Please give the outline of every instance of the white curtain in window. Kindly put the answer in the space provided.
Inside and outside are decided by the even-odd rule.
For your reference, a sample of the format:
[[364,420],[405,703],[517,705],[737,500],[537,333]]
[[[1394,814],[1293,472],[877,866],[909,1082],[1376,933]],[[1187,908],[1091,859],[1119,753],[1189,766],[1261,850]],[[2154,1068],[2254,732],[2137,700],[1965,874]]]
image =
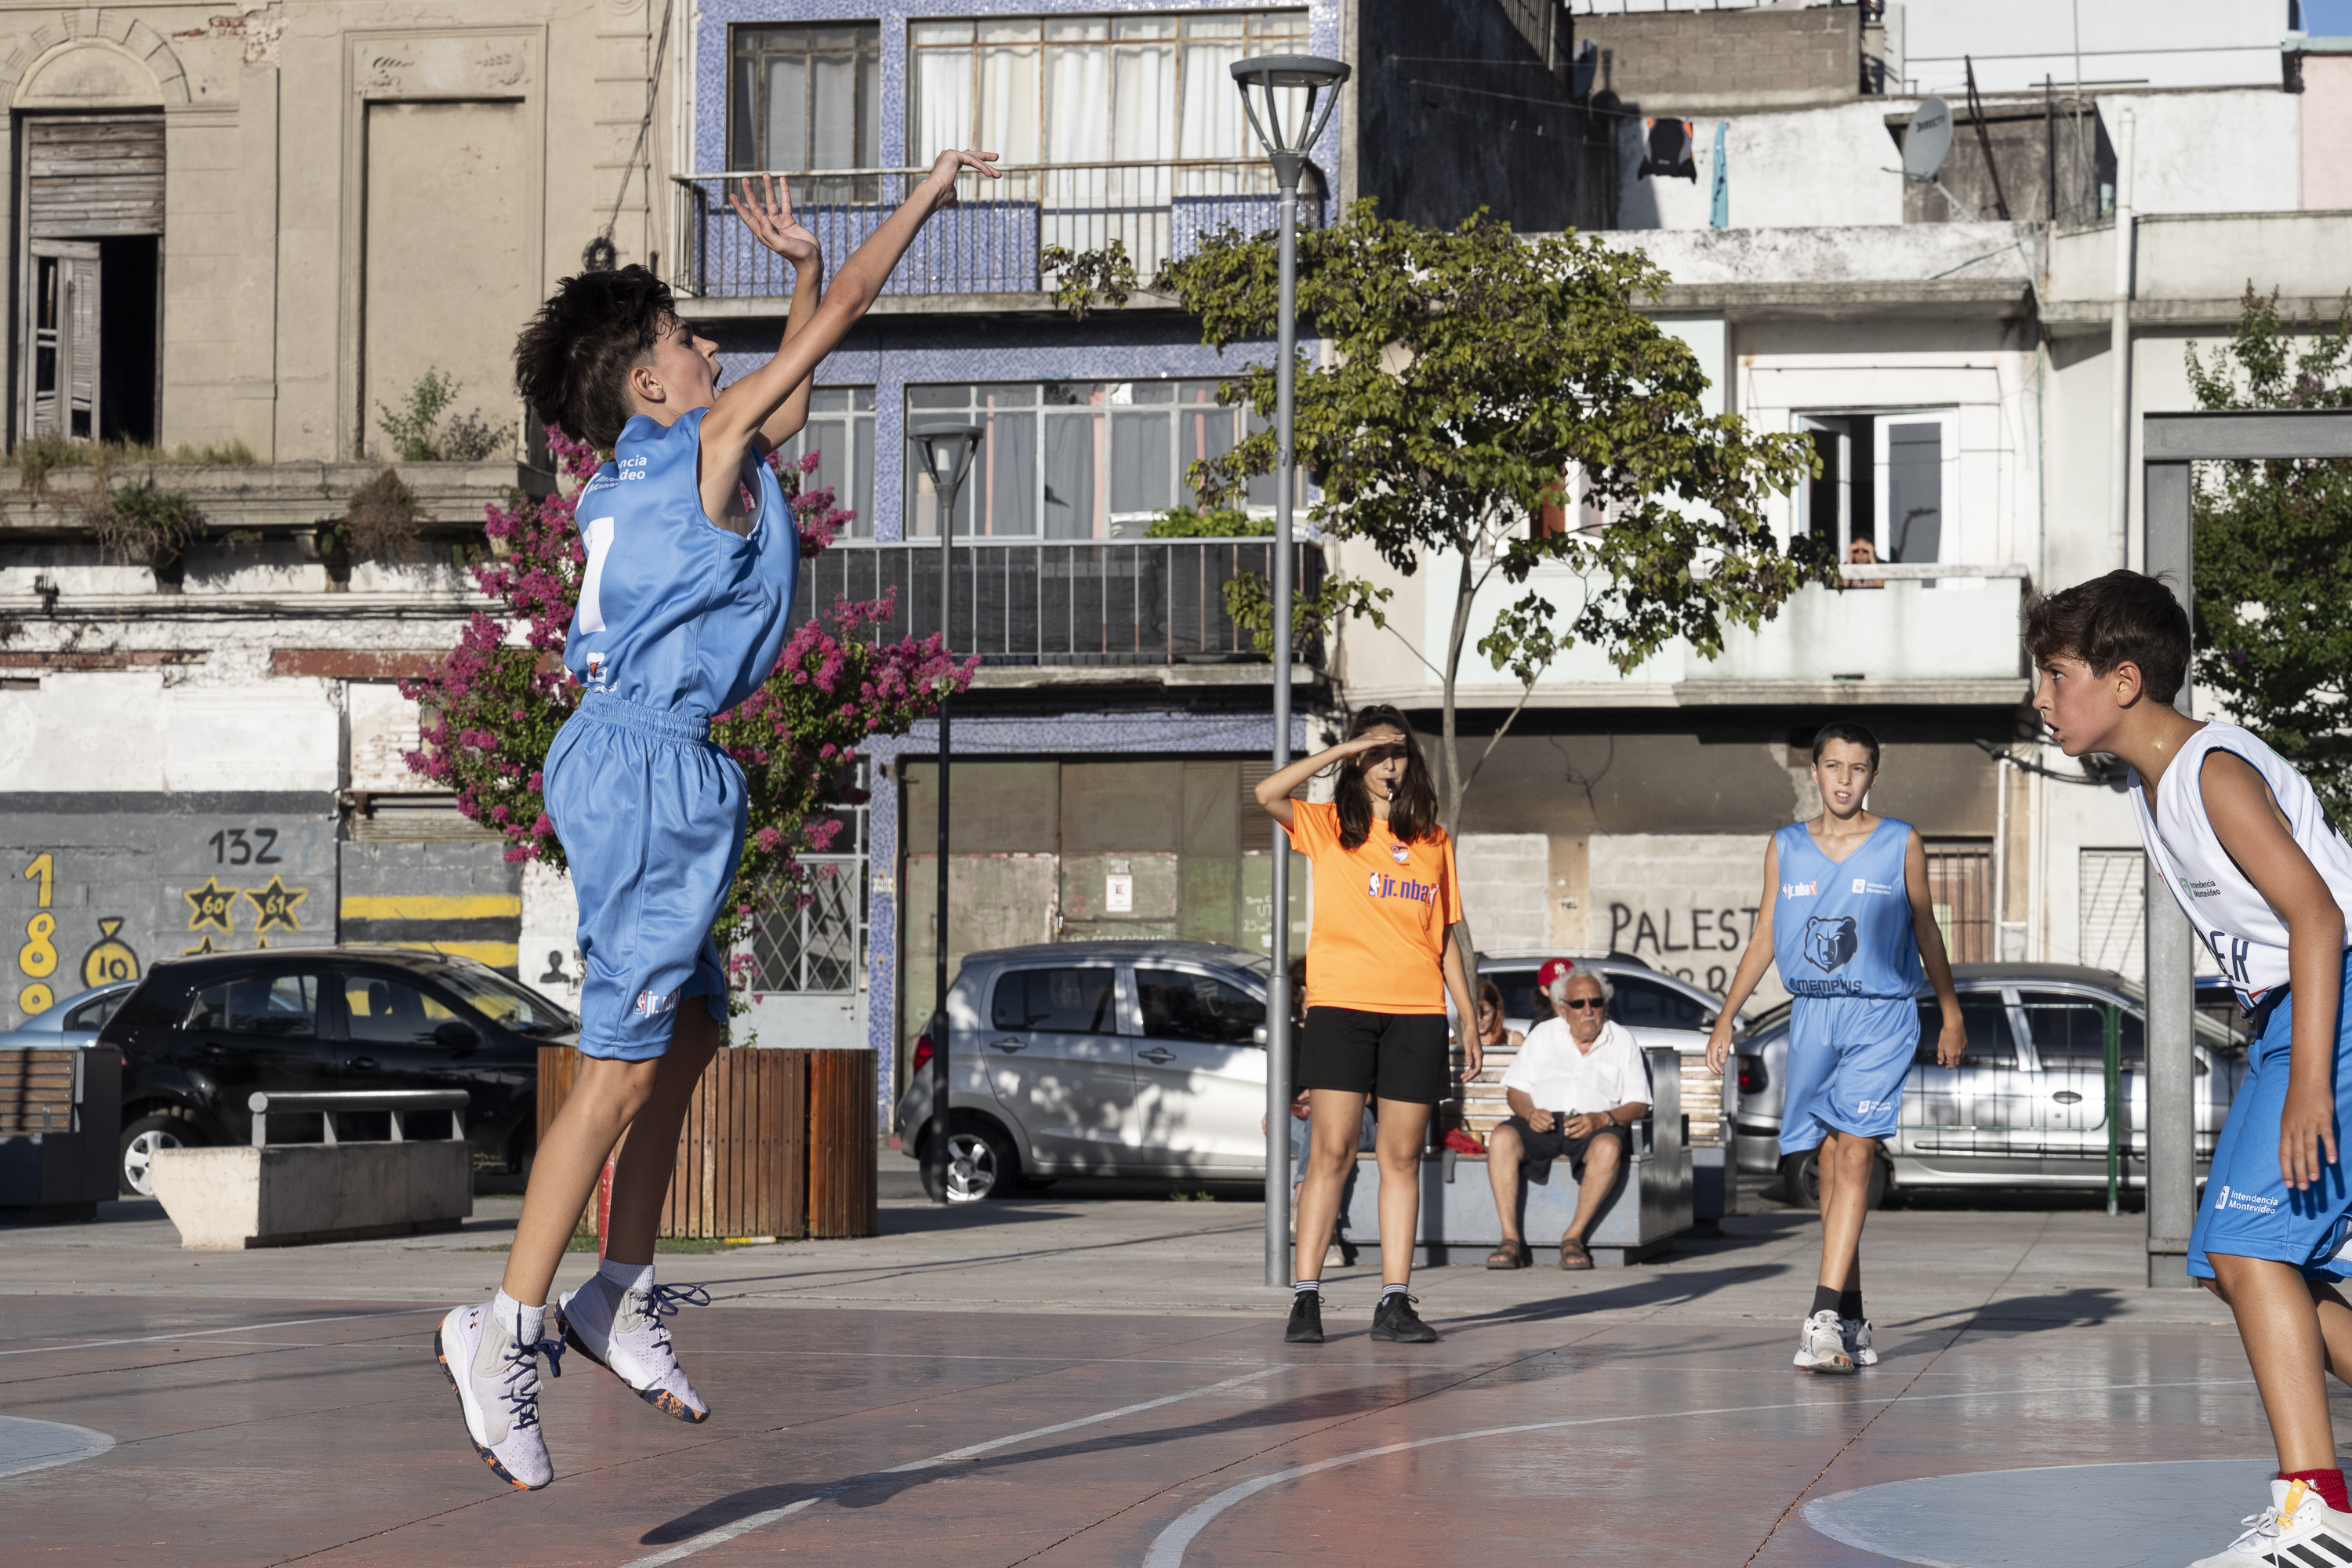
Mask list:
[[1240,95],[1230,74],[1230,65],[1244,57],[1246,46],[1238,19],[1205,19],[1190,24],[1183,45],[1181,100],[1178,155],[1186,159],[1248,156],[1255,150],[1248,143]]
[[1106,109],[1109,101],[1109,52],[1104,45],[1054,45],[1047,51],[1045,94],[1045,162],[1055,163],[1101,163],[1107,158],[1109,140]]
[[854,54],[818,54],[812,61],[814,110],[809,138],[812,144],[807,167],[827,169],[857,167],[857,63]]
[[908,163],[926,165],[943,149],[974,146],[976,125],[973,99],[973,54],[970,48],[927,48],[914,51],[915,71],[916,127],[914,143],[908,151]]
[[983,42],[980,47],[980,148],[998,152],[1004,165],[1016,167],[1039,163],[1041,148],[1039,115],[1041,99],[1039,47],[1035,43],[1006,44]]
[[[1113,47],[1112,158],[1121,161],[1158,161],[1171,158],[1175,153],[1177,43],[1172,37],[1162,41],[1125,37]],[[1139,31],[1149,24],[1122,23],[1120,32]],[[1162,24],[1171,33],[1173,24]]]

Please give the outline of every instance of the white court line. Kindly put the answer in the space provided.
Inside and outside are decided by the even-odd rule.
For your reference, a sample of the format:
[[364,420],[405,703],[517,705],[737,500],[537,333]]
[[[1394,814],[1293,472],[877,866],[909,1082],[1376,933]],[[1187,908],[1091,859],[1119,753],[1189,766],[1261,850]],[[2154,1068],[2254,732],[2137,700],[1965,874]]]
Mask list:
[[751,1515],[626,1564],[623,1568],[659,1568],[761,1528],[842,1493],[885,1477],[918,1471],[975,1457],[990,1451],[1191,1399],[1234,1388],[1289,1369],[1286,1363],[1265,1368],[1191,1391],[1150,1400],[970,1446],[836,1482],[806,1498],[782,1507]]
[[1220,1513],[1262,1491],[1299,1478],[1367,1459],[1432,1446],[1563,1428],[1711,1415],[1825,1407],[1845,1409],[1866,1405],[2034,1394],[2252,1384],[2252,1378],[2042,1387],[1850,1400],[1826,1398],[1768,1405],[1649,1413],[1618,1416],[1557,1420],[1495,1427],[1390,1444],[1286,1469],[1230,1487],[1187,1511],[1156,1536],[1142,1568],[1181,1568],[1188,1546]]
[[0,1357],[69,1351],[214,1336],[328,1322],[446,1312],[446,1307],[426,1308],[284,1321],[212,1330],[66,1343],[0,1352]]

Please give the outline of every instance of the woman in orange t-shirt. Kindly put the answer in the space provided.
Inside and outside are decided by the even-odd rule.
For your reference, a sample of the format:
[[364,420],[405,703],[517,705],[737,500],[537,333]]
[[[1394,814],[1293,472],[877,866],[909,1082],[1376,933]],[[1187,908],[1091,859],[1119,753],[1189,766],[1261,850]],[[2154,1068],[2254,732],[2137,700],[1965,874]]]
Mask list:
[[[1430,773],[1402,713],[1383,704],[1358,710],[1342,742],[1271,775],[1256,786],[1256,799],[1311,861],[1316,896],[1307,961],[1312,1000],[1300,1037],[1295,1080],[1311,1093],[1310,1150],[1299,1192],[1296,1252],[1298,1272],[1286,1342],[1321,1343],[1319,1278],[1368,1100],[1376,1100],[1383,1289],[1370,1334],[1373,1340],[1428,1343],[1438,1335],[1416,1316],[1408,1289],[1418,1222],[1419,1163],[1433,1111],[1448,1089],[1447,996],[1465,1023],[1475,1017],[1463,958],[1452,932],[1463,918],[1452,843],[1436,823],[1436,799]],[[1335,763],[1339,770],[1332,803],[1293,802],[1291,792]],[[1483,1063],[1475,1030],[1465,1029],[1466,1071],[1475,1076]]]

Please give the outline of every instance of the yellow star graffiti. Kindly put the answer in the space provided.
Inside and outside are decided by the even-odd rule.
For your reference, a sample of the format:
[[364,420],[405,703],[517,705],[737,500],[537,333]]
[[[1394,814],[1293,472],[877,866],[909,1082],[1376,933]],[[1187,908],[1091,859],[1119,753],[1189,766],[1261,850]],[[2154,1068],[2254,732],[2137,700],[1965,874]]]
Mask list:
[[215,878],[209,878],[203,888],[185,890],[183,895],[192,905],[192,913],[187,929],[193,931],[214,926],[226,934],[232,931],[232,909],[237,889],[219,888]]
[[229,950],[216,948],[213,945],[211,937],[207,934],[200,942],[199,945],[181,950],[184,956],[201,955],[225,952]]
[[293,908],[307,897],[307,888],[286,889],[280,877],[273,876],[271,882],[264,889],[245,890],[244,897],[255,904],[257,911],[257,932],[266,932],[275,928],[299,931],[301,928]]

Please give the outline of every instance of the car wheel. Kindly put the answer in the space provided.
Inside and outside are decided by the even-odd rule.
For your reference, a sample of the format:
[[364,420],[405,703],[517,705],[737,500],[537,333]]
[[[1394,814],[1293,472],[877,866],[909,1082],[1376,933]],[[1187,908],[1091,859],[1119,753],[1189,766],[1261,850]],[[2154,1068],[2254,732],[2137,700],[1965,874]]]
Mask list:
[[946,1198],[951,1204],[969,1203],[1006,1196],[1017,1184],[1019,1166],[1010,1141],[1003,1131],[988,1122],[961,1120],[950,1133]]
[[153,1196],[149,1167],[155,1153],[164,1149],[204,1146],[207,1142],[188,1117],[174,1111],[163,1111],[142,1116],[124,1127],[121,1139],[119,1169],[121,1190],[145,1198]]
[[[1780,1167],[1782,1184],[1782,1202],[1793,1207],[1817,1210],[1820,1204],[1820,1185],[1815,1150],[1783,1156]],[[1889,1184],[1889,1163],[1883,1156],[1874,1159],[1865,1207],[1874,1210],[1887,1205]]]

